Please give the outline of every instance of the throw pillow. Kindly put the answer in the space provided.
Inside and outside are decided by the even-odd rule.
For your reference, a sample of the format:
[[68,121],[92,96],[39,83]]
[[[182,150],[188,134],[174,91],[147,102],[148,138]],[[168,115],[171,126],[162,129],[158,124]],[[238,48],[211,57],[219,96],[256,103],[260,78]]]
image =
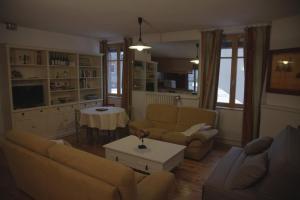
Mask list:
[[266,136],[259,138],[255,139],[249,143],[245,146],[244,150],[247,155],[252,155],[260,153],[264,151],[269,148],[273,141],[273,138],[271,137]]
[[186,136],[190,136],[197,132],[201,130],[206,130],[210,128],[212,127],[208,125],[207,125],[204,123],[198,123],[200,124],[196,124],[192,126],[183,132],[181,133],[184,134]]
[[265,152],[260,154],[246,157],[244,161],[241,165],[234,177],[231,183],[231,187],[234,189],[244,189],[252,185],[262,178],[266,173],[267,171],[267,152]]

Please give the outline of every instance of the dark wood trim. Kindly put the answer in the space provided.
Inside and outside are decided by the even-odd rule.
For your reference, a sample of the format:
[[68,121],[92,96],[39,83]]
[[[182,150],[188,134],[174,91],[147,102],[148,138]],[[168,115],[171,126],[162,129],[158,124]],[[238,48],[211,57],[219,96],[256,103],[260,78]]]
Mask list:
[[298,91],[292,90],[288,90],[272,88],[271,87],[270,83],[271,85],[272,67],[272,59],[274,54],[285,53],[299,52],[300,54],[300,47],[296,47],[298,48],[279,49],[274,50],[270,50],[268,54],[267,69],[267,77],[266,92],[272,93],[276,93],[290,95],[295,95],[299,96],[300,94],[300,90]]

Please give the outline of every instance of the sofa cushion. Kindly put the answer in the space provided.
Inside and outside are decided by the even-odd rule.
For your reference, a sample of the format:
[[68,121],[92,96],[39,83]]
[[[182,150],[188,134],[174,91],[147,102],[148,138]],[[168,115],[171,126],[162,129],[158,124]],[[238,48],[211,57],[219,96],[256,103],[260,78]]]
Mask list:
[[182,145],[187,145],[188,137],[187,137],[180,132],[168,132],[166,133],[161,136],[161,140],[163,140],[163,141],[177,144]]
[[208,125],[213,126],[215,125],[216,115],[217,115],[216,111],[203,109],[198,108],[186,107],[179,107],[178,110],[178,117],[176,126],[175,130],[178,131],[183,131],[187,129],[193,125],[200,123],[204,123]]
[[246,154],[249,155],[259,154],[260,153],[264,151],[269,148],[273,141],[273,138],[266,136],[265,136],[253,140],[246,145],[244,149]]
[[147,108],[147,113],[146,118],[151,121],[157,121],[161,122],[172,123],[176,124],[177,118],[177,108],[175,105],[161,104],[149,104]]
[[161,171],[162,172],[155,172],[150,175],[151,176],[146,176],[138,185],[138,195],[137,199],[140,200],[165,200],[169,199],[168,196],[171,192],[172,194],[175,184],[175,178],[173,174],[169,172],[165,172]]
[[163,134],[167,132],[167,131],[166,129],[156,128],[146,128],[143,130],[148,131],[149,131],[150,135],[149,134],[149,138],[154,139],[160,140]]
[[155,128],[161,128],[169,130],[174,130],[177,120],[177,108],[175,105],[159,104],[149,104],[147,108],[147,112],[146,117],[147,120],[151,121],[151,122]]
[[205,183],[205,185],[209,185],[213,187],[220,188],[226,188],[224,187],[229,184],[226,183],[228,182],[227,178],[231,175],[234,169],[238,169],[240,165],[244,160],[246,156],[243,152],[243,149],[241,148],[236,147],[232,147],[229,151],[218,163],[218,164]]
[[41,155],[46,156],[48,156],[48,148],[55,144],[55,142],[45,139],[41,137],[25,131],[15,130],[10,130],[6,135],[7,140],[8,140],[23,147]]
[[256,199],[257,194],[249,189],[241,190],[232,190],[231,185],[231,181],[234,176],[236,171],[246,158],[246,154],[244,152],[242,148],[232,147],[228,153],[220,160],[215,168],[206,181],[203,186],[203,195],[204,199],[220,199],[241,200],[239,199],[248,200],[252,200]]
[[241,165],[234,177],[231,184],[233,189],[242,189],[246,188],[250,186],[262,178],[265,174],[267,170],[267,152],[251,156],[247,156],[247,157]]
[[100,157],[77,149],[64,145],[59,145],[57,144],[49,148],[49,157],[54,160],[62,164],[77,170],[92,177],[96,178],[117,187],[121,194],[121,199],[134,199],[137,193],[136,188],[134,171],[129,168],[116,162],[111,161]]

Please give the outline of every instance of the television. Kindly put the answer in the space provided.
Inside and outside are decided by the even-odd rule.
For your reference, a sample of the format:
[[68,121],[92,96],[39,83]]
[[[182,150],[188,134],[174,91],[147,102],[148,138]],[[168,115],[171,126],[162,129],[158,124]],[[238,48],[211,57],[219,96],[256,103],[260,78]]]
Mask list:
[[28,108],[41,106],[45,105],[44,102],[44,98],[43,85],[24,85],[20,86],[13,86],[12,90],[13,98],[13,105],[14,109]]

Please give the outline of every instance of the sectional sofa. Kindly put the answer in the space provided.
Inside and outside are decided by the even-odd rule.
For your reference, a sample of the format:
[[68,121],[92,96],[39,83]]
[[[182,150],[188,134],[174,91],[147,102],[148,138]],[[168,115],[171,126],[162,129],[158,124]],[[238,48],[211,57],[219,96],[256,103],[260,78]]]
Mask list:
[[54,200],[58,199],[95,200],[103,199],[108,200],[162,200],[167,199],[172,189],[174,182],[174,175],[168,172],[164,172],[154,173],[148,176],[135,172],[131,169],[123,165],[62,144],[57,144],[53,141],[47,140],[32,134],[18,131],[9,131],[1,145],[7,158],[10,170],[16,182],[18,188],[37,200]]

